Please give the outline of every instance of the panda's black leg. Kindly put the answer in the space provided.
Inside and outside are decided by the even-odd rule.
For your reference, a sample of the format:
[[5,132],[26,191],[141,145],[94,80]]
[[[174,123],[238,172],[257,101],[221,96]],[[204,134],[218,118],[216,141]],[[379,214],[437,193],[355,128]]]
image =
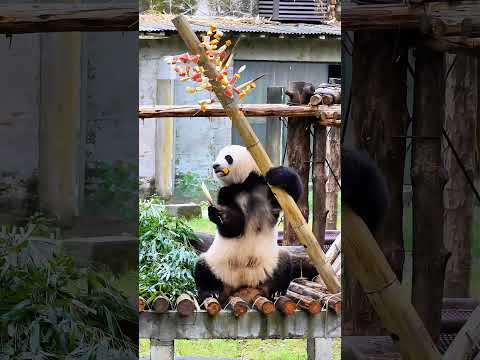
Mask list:
[[196,284],[198,295],[199,302],[201,303],[208,297],[213,297],[218,298],[223,290],[223,284],[213,273],[210,269],[206,261],[202,258],[200,258],[197,263],[195,267],[194,274],[194,279]]
[[284,190],[297,202],[303,192],[303,186],[300,178],[298,174],[293,169],[282,166],[271,168],[266,174],[265,178],[268,184],[280,187]]

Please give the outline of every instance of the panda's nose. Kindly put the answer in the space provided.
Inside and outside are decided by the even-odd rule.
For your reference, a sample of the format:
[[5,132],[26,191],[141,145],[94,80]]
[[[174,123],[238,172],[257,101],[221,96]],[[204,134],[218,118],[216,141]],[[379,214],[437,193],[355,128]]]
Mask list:
[[220,164],[218,163],[214,163],[212,166],[214,170],[217,170],[220,166]]

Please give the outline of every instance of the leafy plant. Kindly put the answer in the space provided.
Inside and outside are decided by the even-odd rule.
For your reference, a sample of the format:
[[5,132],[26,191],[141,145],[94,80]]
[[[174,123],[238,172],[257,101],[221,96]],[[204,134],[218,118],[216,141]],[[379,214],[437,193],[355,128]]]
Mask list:
[[30,223],[27,227],[18,228],[4,226],[0,234],[0,285],[2,293],[0,300],[0,359],[137,359],[137,345],[123,333],[121,324],[134,324],[138,321],[136,311],[119,289],[115,288],[106,277],[93,269],[78,269],[71,257],[64,255],[57,245],[56,241],[48,240],[30,240],[37,226]]
[[90,212],[98,214],[99,213],[118,216],[126,220],[136,220],[138,215],[137,210],[138,186],[138,166],[130,163],[117,162],[113,164],[98,161],[89,163],[85,194],[87,206]]
[[185,173],[181,173],[177,176],[176,181],[175,190],[177,194],[187,198],[192,198],[197,199],[203,197],[203,193],[201,187],[202,182],[204,182],[208,189],[212,191],[218,191],[218,184],[210,177],[203,177],[197,173],[189,171]]
[[194,279],[192,275],[197,256],[191,243],[199,240],[185,221],[179,218],[175,218],[168,213],[161,202],[156,196],[151,198],[140,202],[139,238],[140,242],[139,257],[139,293],[149,304],[158,293],[165,295],[173,302],[181,293],[196,294]]

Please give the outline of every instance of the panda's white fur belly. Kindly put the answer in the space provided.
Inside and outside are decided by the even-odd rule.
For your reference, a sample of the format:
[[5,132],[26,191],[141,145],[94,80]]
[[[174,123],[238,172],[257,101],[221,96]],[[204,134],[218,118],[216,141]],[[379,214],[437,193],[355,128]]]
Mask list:
[[260,233],[253,233],[249,231],[243,236],[236,238],[223,238],[218,232],[213,243],[207,252],[202,255],[206,260],[212,272],[226,284],[234,288],[245,286],[255,287],[270,277],[273,273],[278,263],[279,247],[276,242],[277,232],[274,228]]
[[[270,214],[270,208],[266,201],[263,209],[256,209],[256,216],[251,216],[248,221],[245,228],[246,230],[242,236],[235,238],[225,238],[217,232],[213,242],[207,252],[202,255],[206,260],[212,272],[224,283],[234,288],[245,286],[255,287],[269,278],[277,267],[280,248],[277,242],[277,229],[268,224],[267,214]],[[235,199],[245,213],[250,194],[242,193]],[[262,231],[258,231],[260,227]]]

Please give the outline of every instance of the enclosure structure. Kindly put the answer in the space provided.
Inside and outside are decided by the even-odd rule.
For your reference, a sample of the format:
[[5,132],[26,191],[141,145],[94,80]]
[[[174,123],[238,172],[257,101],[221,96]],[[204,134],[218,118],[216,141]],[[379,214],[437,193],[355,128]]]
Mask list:
[[[285,94],[289,82],[307,79],[315,85],[328,82],[328,78],[339,78],[341,54],[340,41],[340,30],[338,26],[321,24],[315,25],[303,24],[293,25],[270,22],[265,19],[233,19],[188,17],[196,34],[207,29],[210,22],[214,21],[228,38],[241,38],[234,56],[233,69],[237,70],[244,65],[248,66],[241,76],[248,78],[266,74],[257,84],[257,90],[249,95],[244,101],[251,104],[284,103],[288,100]],[[206,116],[193,121],[185,116],[174,120],[165,117],[159,121],[140,121],[140,176],[146,192],[154,190],[166,198],[171,197],[175,186],[175,176],[193,171],[204,177],[209,176],[210,165],[221,148],[231,144],[244,144],[241,138],[227,117],[213,119]],[[140,22],[140,106],[163,105],[188,105],[196,103],[201,97],[185,93],[186,84],[175,78],[175,74],[163,60],[164,56],[185,52],[185,46],[171,22],[172,16],[161,16],[141,15]],[[286,132],[282,134],[281,123],[267,120],[264,115],[248,119],[263,145],[268,149],[270,145],[278,144],[277,156],[269,154],[274,164],[280,164],[282,151],[286,141]],[[192,149],[191,144],[200,142],[207,145],[201,151]],[[159,176],[161,172],[170,173],[169,177]]]
[[[403,199],[405,163],[411,146],[411,161],[407,162],[412,183],[413,239],[412,256],[413,262],[411,303],[430,334],[421,343],[413,344],[407,335],[403,338],[380,312],[371,296],[367,295],[373,307],[369,306],[363,294],[365,283],[358,284],[351,274],[352,262],[346,260],[347,288],[344,334],[357,335],[395,333],[403,357],[410,358],[408,354],[418,354],[423,346],[431,347],[431,339],[438,345],[441,331],[445,331],[444,296],[469,297],[469,284],[462,280],[470,277],[471,265],[473,199],[478,193],[474,186],[474,175],[479,173],[475,163],[479,143],[474,140],[479,128],[478,115],[478,4],[473,1],[412,1],[407,4],[387,1],[382,4],[363,5],[351,4],[343,7],[342,28],[353,32],[344,32],[345,58],[352,71],[351,79],[347,79],[346,104],[344,131],[348,129],[351,141],[358,147],[365,149],[377,161],[387,180],[392,199],[385,226],[374,236],[399,280],[405,275],[404,267],[405,253],[403,227],[404,204]],[[464,353],[471,354],[472,349],[460,340],[447,350],[445,357],[454,359],[462,343]],[[459,329],[464,322],[457,322],[456,332],[465,336]]]
[[198,312],[187,318],[183,318],[173,311],[162,314],[157,314],[153,312],[144,312],[140,314],[140,337],[151,339],[150,359],[155,360],[173,360],[174,348],[174,339],[277,339],[310,338],[314,339],[314,349],[309,349],[310,359],[331,360],[331,339],[341,336],[340,318],[334,314],[323,311],[321,315],[313,316],[299,310],[294,314],[287,317],[277,312],[269,316],[263,315],[257,311],[251,310],[240,318],[236,318],[231,311],[222,311],[214,317],[209,316],[206,311]]

